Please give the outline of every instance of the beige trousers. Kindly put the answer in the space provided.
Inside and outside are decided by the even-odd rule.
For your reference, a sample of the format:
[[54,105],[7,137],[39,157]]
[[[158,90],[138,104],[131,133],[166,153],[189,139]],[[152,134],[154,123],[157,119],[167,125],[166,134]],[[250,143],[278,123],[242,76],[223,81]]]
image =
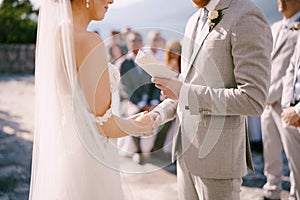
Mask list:
[[282,164],[282,152],[283,148],[282,139],[282,134],[285,132],[283,126],[281,118],[281,113],[282,111],[281,106],[278,102],[272,106],[267,106],[264,111],[261,117],[262,135],[263,143],[264,165],[264,173],[267,179],[267,181],[263,188],[264,192],[264,196],[265,196],[271,199],[280,199],[281,189]]
[[290,183],[291,183],[289,200],[300,200],[300,131],[299,127],[298,129],[294,127],[288,126],[289,127],[285,127],[286,132],[284,137],[282,137],[283,146],[285,151],[289,166],[290,170]]
[[[280,198],[280,192],[278,193],[279,186],[281,179],[281,163],[280,165],[281,158],[279,154],[280,152],[281,142],[285,152],[288,162],[290,170],[290,184],[291,182],[290,195],[289,200],[300,200],[300,134],[300,129],[292,126],[286,126],[280,117],[281,109],[278,104],[272,107],[267,107],[262,116],[262,125],[263,137],[264,151],[265,169],[265,173],[267,177],[267,182],[264,188],[264,193],[266,197],[273,198]],[[270,134],[266,134],[267,129],[263,126],[267,126],[271,129],[268,129],[269,133]]]
[[242,181],[241,177],[233,179],[216,179],[202,178],[198,176],[192,174],[188,171],[181,157],[177,162],[177,175],[179,191],[179,199],[182,200],[240,200],[240,188]]

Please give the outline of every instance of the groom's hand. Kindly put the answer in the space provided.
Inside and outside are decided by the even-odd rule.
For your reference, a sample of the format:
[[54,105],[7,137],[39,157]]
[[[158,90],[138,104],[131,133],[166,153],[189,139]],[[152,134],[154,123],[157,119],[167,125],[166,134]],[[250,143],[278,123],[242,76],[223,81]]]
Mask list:
[[180,80],[176,79],[167,79],[154,77],[153,79],[152,77],[152,82],[156,84],[154,85],[161,90],[163,96],[171,99],[176,100],[179,98],[179,94],[182,86],[182,82]]
[[139,116],[138,119],[138,120],[143,122],[144,123],[148,123],[152,125],[153,131],[154,132],[160,125],[162,121],[159,113],[155,111],[152,111],[148,113],[145,113]]
[[145,115],[151,116],[150,117],[153,122],[153,126],[152,124],[154,130],[155,130],[160,126],[162,121],[161,117],[159,113],[155,111],[151,111],[153,112],[149,112],[149,113]]
[[149,116],[145,116],[149,113],[146,111],[130,116],[130,119],[133,120],[133,121],[137,127],[138,128],[129,135],[137,137],[142,136],[150,136],[154,135],[154,131],[153,126],[154,121]]
[[292,105],[291,107],[285,108],[281,114],[281,116],[284,122],[288,125],[299,127],[300,126],[299,123],[300,117],[296,112],[294,107]]

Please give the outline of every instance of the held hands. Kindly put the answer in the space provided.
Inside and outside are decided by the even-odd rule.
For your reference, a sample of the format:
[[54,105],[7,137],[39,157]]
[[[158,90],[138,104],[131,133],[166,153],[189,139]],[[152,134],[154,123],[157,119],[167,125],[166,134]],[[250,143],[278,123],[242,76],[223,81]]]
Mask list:
[[162,121],[159,113],[155,111],[153,111],[143,116],[147,117],[149,116],[153,122],[152,126],[154,130],[154,131],[161,125]]
[[171,99],[176,100],[179,98],[179,94],[182,86],[182,82],[180,80],[176,79],[170,79],[160,78],[154,77],[153,79],[152,77],[152,82],[155,83],[155,86],[160,89],[161,89],[162,93],[162,95],[166,97]]
[[285,108],[281,114],[281,116],[284,122],[288,125],[294,126],[296,127],[300,127],[300,116],[295,112],[295,108],[293,107],[287,107],[289,108]]
[[151,113],[146,112],[142,112],[140,113],[139,113],[130,117],[136,124],[138,126],[141,128],[140,131],[136,132],[137,133],[133,136],[150,136],[154,135],[155,130],[157,129],[161,122],[161,119],[159,113],[155,112],[149,112]]
[[130,118],[136,126],[137,127],[134,134],[130,134],[133,136],[137,136],[135,137],[142,136],[150,136],[154,135],[153,122],[154,124],[154,122],[150,116],[147,116],[148,111],[144,111],[144,112],[139,113],[130,117]]

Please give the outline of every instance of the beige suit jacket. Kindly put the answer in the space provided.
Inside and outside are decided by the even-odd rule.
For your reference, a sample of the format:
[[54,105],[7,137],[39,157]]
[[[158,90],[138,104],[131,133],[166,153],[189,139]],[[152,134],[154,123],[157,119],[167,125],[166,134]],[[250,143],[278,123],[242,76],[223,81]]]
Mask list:
[[281,103],[282,90],[282,86],[283,78],[289,65],[290,60],[292,55],[294,51],[295,46],[297,42],[297,39],[299,32],[298,30],[287,30],[283,35],[280,41],[277,41],[279,33],[280,33],[282,25],[282,21],[278,21],[272,25],[272,33],[274,41],[273,42],[274,45],[273,50],[271,55],[272,63],[270,89],[269,90],[268,97],[267,101],[273,104],[277,103]]
[[188,92],[188,102],[182,102],[181,98],[178,103],[169,99],[159,105],[158,109],[164,110],[165,120],[172,119],[176,113],[181,131],[175,135],[173,140],[174,156],[182,156],[189,171],[194,174],[203,177],[221,179],[240,177],[247,173],[247,165],[252,168],[252,163],[250,149],[246,131],[246,115],[259,115],[264,111],[270,79],[272,40],[271,30],[265,18],[261,12],[254,4],[247,0],[221,0],[215,10],[222,10],[222,19],[211,31],[207,23],[203,26],[195,51],[190,55],[192,35],[197,18],[196,12],[187,23],[183,42],[182,65],[182,78],[186,84],[190,84]]
[[[290,64],[286,72],[286,74],[283,80],[283,90],[282,101],[281,103],[284,108],[289,106],[292,102],[293,98],[294,85],[296,80],[297,73],[300,63],[300,35],[298,32],[298,37],[294,52],[292,58],[291,56]],[[298,103],[295,107],[297,113],[299,114],[300,112],[300,103]]]

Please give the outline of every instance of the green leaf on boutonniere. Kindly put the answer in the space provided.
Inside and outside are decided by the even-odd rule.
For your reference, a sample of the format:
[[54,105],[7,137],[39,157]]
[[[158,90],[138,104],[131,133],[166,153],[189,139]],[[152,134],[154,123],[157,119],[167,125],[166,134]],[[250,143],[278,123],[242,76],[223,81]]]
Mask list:
[[294,25],[289,29],[292,30],[299,30],[300,28],[300,22],[295,22]]
[[222,10],[215,10],[210,12],[209,13],[208,20],[209,30],[211,31],[221,20],[223,15],[222,14]]

